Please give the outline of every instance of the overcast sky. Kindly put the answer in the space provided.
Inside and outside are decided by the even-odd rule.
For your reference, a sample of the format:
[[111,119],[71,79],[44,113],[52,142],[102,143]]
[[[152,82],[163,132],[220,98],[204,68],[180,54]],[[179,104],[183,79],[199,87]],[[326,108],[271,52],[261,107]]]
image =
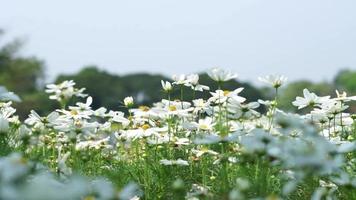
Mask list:
[[268,74],[283,74],[293,80],[304,78],[314,80],[330,80],[339,69],[346,67],[356,69],[356,0],[223,0],[124,0],[105,0],[99,1],[73,0],[50,1],[46,0],[13,0],[1,2],[0,27],[6,30],[7,38],[20,37],[26,39],[27,43],[22,53],[26,55],[34,55],[46,61],[47,74],[53,77],[59,73],[77,72],[84,65],[94,64],[111,72],[122,74],[142,71],[170,75],[177,73],[186,73],[199,72],[217,66],[236,71],[243,80],[257,81],[257,76]]

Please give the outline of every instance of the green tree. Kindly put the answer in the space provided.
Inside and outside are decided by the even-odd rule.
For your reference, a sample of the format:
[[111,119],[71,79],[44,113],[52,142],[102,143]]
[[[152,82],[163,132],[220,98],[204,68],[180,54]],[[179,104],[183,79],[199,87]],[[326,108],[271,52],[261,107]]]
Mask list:
[[[17,111],[21,118],[26,117],[31,109],[38,109],[41,113],[41,110],[47,110],[46,106],[51,104],[47,101],[45,101],[44,96],[40,91],[43,89],[44,75],[44,62],[35,57],[24,57],[18,54],[23,45],[22,41],[18,39],[15,39],[11,41],[0,45],[0,85],[4,86],[9,90],[14,92],[19,95],[23,102],[16,104]],[[0,31],[0,42],[3,37],[4,31]],[[43,105],[44,101],[47,103]]]
[[347,69],[343,69],[345,70],[342,70],[336,75],[334,79],[334,83],[335,85],[338,89],[347,91],[349,93],[355,94],[356,92],[356,71],[354,71]]
[[160,87],[160,80],[164,79],[164,77],[159,75],[153,75],[141,73],[142,74],[134,74],[122,76],[111,74],[103,70],[99,70],[96,66],[86,66],[81,71],[76,74],[70,75],[60,75],[55,82],[60,82],[66,80],[72,80],[76,82],[78,87],[82,87],[86,88],[86,92],[94,98],[93,107],[96,108],[104,106],[110,109],[119,109],[121,105],[120,102],[127,96],[133,96],[138,104],[150,105],[161,98]]

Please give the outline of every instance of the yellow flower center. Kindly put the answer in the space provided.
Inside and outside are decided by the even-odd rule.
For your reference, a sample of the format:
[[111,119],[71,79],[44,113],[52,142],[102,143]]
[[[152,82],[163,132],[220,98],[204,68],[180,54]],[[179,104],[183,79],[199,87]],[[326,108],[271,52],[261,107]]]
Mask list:
[[208,130],[209,129],[208,125],[204,124],[201,124],[200,127],[200,129],[204,130]]
[[229,95],[230,91],[228,90],[224,90],[223,93],[224,97],[225,96]]
[[169,108],[170,111],[176,111],[177,109],[177,107],[173,105],[170,105]]
[[145,112],[149,111],[150,108],[147,106],[139,106],[139,108],[140,110]]
[[77,115],[79,113],[75,110],[71,110],[70,114],[71,112],[71,115]]
[[151,127],[147,124],[145,124],[140,127],[145,130],[146,130],[150,128]]

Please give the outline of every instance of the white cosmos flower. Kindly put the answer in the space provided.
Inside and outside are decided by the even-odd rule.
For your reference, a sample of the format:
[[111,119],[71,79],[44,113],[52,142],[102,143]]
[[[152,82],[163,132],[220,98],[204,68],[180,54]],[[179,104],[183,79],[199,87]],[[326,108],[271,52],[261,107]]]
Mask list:
[[133,106],[134,102],[133,97],[131,96],[127,96],[129,97],[125,97],[124,100],[124,104],[126,107],[130,107]]
[[153,136],[160,136],[160,132],[164,132],[166,131],[165,128],[160,128],[152,127],[152,128],[148,125],[146,124],[141,127],[136,129],[122,130],[121,130],[117,136],[117,138],[121,139],[134,140],[142,138],[145,138]]
[[220,104],[224,103],[230,98],[234,99],[236,101],[241,103],[245,101],[246,100],[245,98],[238,95],[244,88],[240,87],[242,88],[238,88],[233,91],[224,90],[226,91],[221,90],[217,90],[214,92],[210,92],[212,96],[213,97],[210,97],[208,101],[211,102]]
[[206,131],[210,131],[212,130],[214,125],[213,120],[211,117],[207,117],[203,119],[199,119],[198,123],[196,122],[185,122],[182,127],[188,130],[195,130]]
[[186,79],[187,81],[187,86],[196,85],[198,84],[199,79],[199,75],[197,74],[192,74],[188,75]]
[[0,87],[0,101],[12,101],[21,102],[21,98],[20,100],[19,96],[12,92],[9,92],[5,87],[1,86]]
[[341,94],[338,90],[336,90],[337,98],[335,98],[335,100],[344,101],[342,102],[352,101],[356,101],[356,96],[350,96],[348,97],[346,92],[344,90]]
[[211,89],[207,86],[199,84],[199,75],[195,74],[192,74],[187,76],[187,81],[185,85],[192,88],[193,90],[198,91],[208,90]]
[[25,123],[29,125],[34,127],[35,128],[41,128],[39,129],[45,128],[46,125],[50,124],[55,122],[55,121],[59,116],[60,115],[56,112],[52,112],[46,117],[42,117],[37,113],[33,110],[31,110],[30,113],[29,117],[25,120]]
[[174,144],[179,145],[189,145],[190,144],[190,140],[187,138],[174,138]]
[[287,78],[285,76],[281,75],[268,75],[264,77],[259,77],[258,79],[262,82],[269,84],[273,87],[276,88],[278,88],[284,84],[287,80]]
[[203,119],[199,119],[198,124],[198,130],[207,131],[211,131],[213,128],[213,119],[211,117],[207,117]]
[[12,103],[10,100],[9,102],[3,103],[0,102],[0,115],[4,118],[9,120],[10,121],[12,120],[9,118],[12,118],[16,111],[17,110],[12,107],[12,105],[11,107]]
[[101,149],[103,147],[112,146],[108,145],[108,143],[110,138],[108,137],[98,140],[95,140],[81,141],[77,143],[75,147],[77,151],[78,150],[93,149]]
[[190,112],[195,108],[191,107],[191,103],[187,102],[174,101],[170,101],[163,99],[162,100],[162,101],[158,103],[156,103],[154,108],[152,108],[152,111],[155,112],[161,117],[165,118],[169,116],[169,115],[173,115],[181,117],[185,117],[189,116]]
[[93,114],[98,117],[105,117],[106,115],[107,109],[105,107],[101,107],[99,108],[96,110],[95,110]]
[[328,101],[324,101],[319,107],[327,113],[331,115],[336,115],[347,109],[350,106],[344,105],[342,101],[337,101],[333,99],[329,99]]
[[207,74],[209,75],[209,77],[215,81],[220,82],[224,82],[228,81],[237,77],[237,75],[230,72],[222,69],[218,67],[214,68],[210,69]]
[[304,97],[296,97],[296,100],[291,103],[299,109],[301,109],[309,106],[313,107],[320,104],[324,103],[329,100],[330,96],[320,97],[319,97],[314,93],[309,92],[308,88],[303,90]]
[[0,132],[4,133],[7,132],[10,127],[10,123],[19,123],[18,116],[15,116],[14,114],[16,111],[17,110],[12,107],[11,106],[12,102],[2,103],[0,101]]
[[316,121],[320,123],[326,123],[328,120],[328,115],[327,111],[323,109],[317,109],[319,108],[312,110],[309,115],[305,115],[305,118],[313,119],[313,121]]
[[59,84],[50,84],[46,86],[48,88],[45,90],[47,94],[48,93],[53,94],[48,98],[59,101],[70,99],[73,96],[82,97],[86,97],[87,95],[82,92],[86,89],[85,88],[81,88],[81,89],[74,88],[75,82],[72,80],[69,81],[67,80]]
[[268,107],[272,105],[273,103],[273,101],[268,100],[264,100],[258,99],[257,103],[258,102],[260,104],[264,105]]
[[228,100],[228,110],[230,113],[234,118],[238,118],[242,116],[245,117],[259,116],[261,114],[253,109],[255,109],[258,108],[260,104],[257,102],[252,102],[245,104],[244,102],[243,104],[231,98],[231,99]]
[[193,112],[196,114],[201,113],[207,113],[209,115],[213,114],[212,113],[212,109],[209,102],[208,102],[203,99],[195,99],[194,101],[193,99],[194,108]]
[[174,160],[168,160],[166,159],[160,160],[160,164],[165,165],[177,165],[184,166],[188,166],[189,164],[188,162],[179,158],[180,159]]
[[172,91],[173,87],[172,89],[172,85],[169,81],[165,81],[161,80],[161,84],[163,89],[165,92],[169,92]]
[[192,149],[192,153],[195,154],[196,157],[200,157],[205,154],[207,154],[214,155],[214,156],[219,154],[218,152],[211,150],[207,148],[203,148],[199,149]]
[[111,118],[112,121],[116,122],[121,123],[125,126],[129,125],[130,121],[126,118],[124,117],[124,113],[119,111],[108,111],[110,112],[106,115]]
[[210,88],[208,86],[199,84],[192,87],[192,89],[196,91],[200,91],[201,92],[205,90],[209,90]]
[[86,103],[82,103],[80,102],[76,103],[76,106],[69,106],[69,110],[62,109],[60,110],[56,110],[60,113],[64,114],[67,118],[76,120],[81,119],[90,119],[90,116],[93,115],[94,111],[92,110],[90,105],[92,104],[92,97],[89,96],[86,101]]
[[70,109],[77,110],[75,109],[82,111],[87,111],[91,110],[91,105],[93,100],[91,96],[88,96],[85,103],[78,102],[76,103],[76,107],[74,106],[69,106],[69,110]]
[[180,75],[173,75],[172,78],[174,80],[173,84],[178,85],[184,85],[188,83],[187,78],[186,80],[186,75],[182,74]]

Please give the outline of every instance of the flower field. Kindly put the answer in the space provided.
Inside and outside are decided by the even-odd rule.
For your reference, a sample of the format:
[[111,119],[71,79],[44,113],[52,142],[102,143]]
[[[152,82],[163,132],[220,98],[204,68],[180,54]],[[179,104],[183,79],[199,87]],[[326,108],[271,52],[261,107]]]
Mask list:
[[[275,200],[280,199],[356,199],[356,114],[348,112],[348,105],[356,100],[356,96],[349,96],[344,92],[337,91],[329,96],[318,96],[307,88],[302,91],[303,95],[290,102],[304,114],[288,113],[279,108],[279,90],[287,80],[284,76],[270,75],[258,79],[275,91],[275,97],[269,100],[261,99],[255,102],[249,102],[241,94],[243,87],[230,91],[224,89],[224,82],[237,78],[234,73],[218,68],[213,68],[207,72],[210,78],[214,80],[219,89],[212,92],[209,87],[199,84],[199,75],[173,75],[172,81],[162,80],[162,100],[150,106],[136,105],[134,97],[127,97],[117,104],[124,108],[126,112],[110,110],[104,108],[92,109],[91,105],[95,100],[81,88],[77,88],[73,81],[47,85],[46,91],[51,99],[58,102],[61,107],[46,115],[41,115],[34,111],[30,112],[27,119],[20,121],[12,102],[20,101],[19,96],[0,87],[0,141],[1,145],[0,172],[0,199],[31,199],[35,200],[62,199],[100,200],[131,199],[226,199],[230,200],[257,199]],[[207,93],[210,97],[206,99],[197,98],[186,99],[184,93],[191,89],[194,94]],[[179,93],[179,98],[173,97],[173,92]]]

